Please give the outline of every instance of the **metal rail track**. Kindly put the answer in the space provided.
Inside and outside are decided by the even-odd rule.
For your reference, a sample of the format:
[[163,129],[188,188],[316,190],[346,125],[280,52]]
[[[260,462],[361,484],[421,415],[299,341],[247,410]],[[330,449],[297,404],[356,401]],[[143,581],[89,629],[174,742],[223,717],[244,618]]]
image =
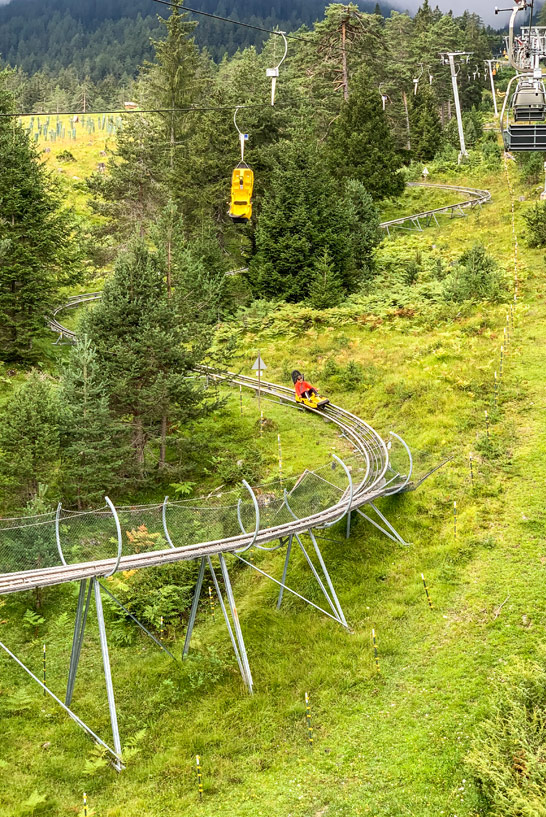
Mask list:
[[[390,464],[388,447],[380,435],[365,421],[341,407],[331,404],[321,411],[306,408],[336,424],[367,463],[364,479],[353,487],[350,509],[347,500],[347,492],[342,493],[337,503],[315,514],[261,530],[228,538],[150,552],[144,552],[108,559],[9,573],[0,575],[0,595],[109,575],[116,568],[122,571],[190,560],[237,550],[251,544],[264,545],[278,539],[327,525],[346,513],[378,498],[404,489],[410,477],[397,474],[390,480],[385,479]],[[197,372],[214,380],[241,386],[277,399],[288,406],[301,410],[301,406],[295,401],[293,389],[233,372],[222,372],[200,365]],[[56,318],[59,311],[101,298],[101,293],[88,293],[74,297],[56,309],[48,324],[53,329],[72,341],[76,341],[76,334],[62,325]]]
[[[420,222],[425,220],[427,227],[433,220],[438,226],[437,216],[449,213],[453,216],[456,212],[464,216],[464,209],[471,209],[486,203],[492,199],[490,191],[465,187],[442,184],[436,184],[424,182],[408,182],[407,187],[422,187],[447,190],[468,195],[467,199],[461,202],[443,206],[418,213],[383,222],[379,226],[390,234],[390,230],[396,228],[422,230]],[[414,227],[403,227],[407,222],[411,222]]]

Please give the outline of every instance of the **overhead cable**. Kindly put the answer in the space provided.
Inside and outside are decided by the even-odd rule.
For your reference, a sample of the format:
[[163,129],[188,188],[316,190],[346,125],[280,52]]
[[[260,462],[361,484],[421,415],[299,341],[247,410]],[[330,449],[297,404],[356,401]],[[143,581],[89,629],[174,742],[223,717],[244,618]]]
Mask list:
[[[97,111],[82,112],[81,110],[73,111],[36,112],[22,113],[0,113],[0,118],[16,118],[33,116],[36,117],[46,117],[63,116],[68,115],[81,117],[85,116],[116,115],[123,116],[127,114],[160,113],[186,113],[216,111],[233,111],[233,103],[232,105],[216,106],[192,106],[176,108],[140,109]],[[271,107],[271,104],[261,103],[238,106],[241,108],[248,109],[259,109]],[[285,106],[289,103],[282,103],[278,107]]]
[[[287,38],[304,42],[313,45],[317,45],[316,41],[308,37],[292,34],[247,23],[189,7],[181,4],[170,2],[170,0],[154,0],[154,2],[182,11],[188,12],[224,22],[230,23],[242,27],[274,35],[279,36],[284,36]],[[351,53],[352,49],[347,49],[343,46],[335,46],[336,49],[343,52]]]

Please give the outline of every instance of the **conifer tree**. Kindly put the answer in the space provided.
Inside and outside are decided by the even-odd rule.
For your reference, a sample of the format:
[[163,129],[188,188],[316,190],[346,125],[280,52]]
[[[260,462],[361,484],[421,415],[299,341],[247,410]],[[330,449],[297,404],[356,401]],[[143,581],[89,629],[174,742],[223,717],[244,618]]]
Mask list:
[[324,158],[315,145],[304,139],[295,138],[290,142],[283,142],[279,147],[279,157],[272,170],[270,186],[265,192],[255,235],[256,252],[250,263],[249,279],[256,296],[268,298],[280,297],[290,301],[300,301],[308,297],[310,285],[315,276],[314,263],[327,249],[333,265],[345,284],[350,272],[350,244],[348,238],[349,227],[345,212],[345,202],[327,169]]
[[375,206],[371,197],[362,183],[355,179],[349,179],[346,184],[347,218],[350,239],[351,253],[354,272],[349,281],[349,291],[355,291],[360,283],[371,276],[374,268],[374,249],[381,242],[383,235],[379,227],[380,221],[378,210]]
[[344,292],[340,277],[332,263],[327,248],[322,255],[318,258],[314,266],[314,277],[309,288],[309,301],[312,306],[317,309],[324,309],[336,306],[343,300]]
[[344,104],[339,117],[334,124],[328,141],[330,153],[330,162],[332,170],[339,177],[357,179],[363,184],[374,200],[400,195],[404,187],[404,180],[400,170],[402,162],[393,140],[387,120],[382,108],[380,95],[367,76],[361,73],[355,82],[349,100]]
[[121,467],[128,456],[127,442],[120,423],[115,421],[110,413],[106,391],[98,365],[95,349],[85,333],[72,350],[69,361],[63,373],[61,397],[65,409],[61,437],[61,467],[63,491],[63,498],[70,503],[76,502],[78,509],[100,500],[119,483]]
[[23,504],[30,500],[37,494],[39,483],[51,483],[59,454],[59,439],[60,409],[56,393],[50,380],[42,374],[34,370],[14,392],[5,405],[0,422],[0,484],[4,485],[10,495]]
[[161,132],[158,120],[153,116],[135,115],[127,118],[117,137],[116,149],[107,162],[107,174],[94,173],[87,181],[87,186],[95,197],[91,203],[92,209],[106,220],[96,228],[96,234],[100,239],[112,234],[115,245],[127,240],[137,230],[142,237],[159,209],[162,196],[162,180],[164,153],[157,150],[157,145],[161,140]]
[[118,257],[113,275],[106,284],[101,301],[86,317],[84,328],[96,349],[98,366],[108,394],[110,408],[116,417],[129,425],[136,472],[143,476],[145,469],[145,454],[147,443],[159,439],[159,466],[165,465],[168,428],[172,422],[183,422],[202,415],[214,405],[213,400],[204,390],[201,383],[186,376],[204,356],[208,332],[204,329],[192,299],[182,300],[168,299],[165,283],[165,271],[157,255],[151,252],[142,241],[137,240]]
[[417,160],[431,161],[440,147],[442,140],[442,129],[435,99],[427,84],[422,86],[414,96],[410,116],[412,154]]
[[343,99],[347,100],[352,92],[352,77],[364,55],[369,69],[375,73],[385,61],[387,50],[386,42],[383,33],[383,19],[380,13],[368,14],[362,13],[356,4],[331,3],[326,7],[324,19],[314,24],[313,37],[317,44],[317,49],[307,70],[331,82],[335,90],[340,91]]
[[186,127],[186,117],[182,112],[173,110],[189,106],[199,91],[199,85],[196,75],[200,60],[198,49],[190,37],[197,23],[187,20],[187,14],[182,14],[175,8],[167,20],[160,18],[160,23],[166,27],[166,38],[152,41],[155,52],[156,63],[145,62],[145,72],[146,82],[142,89],[143,95],[155,108],[168,110],[158,113],[164,124],[164,132],[172,146],[177,141]]
[[[13,119],[0,116],[0,359],[8,361],[31,361],[39,355],[33,341],[46,333],[44,318],[55,301],[60,286],[76,281],[78,274],[75,247],[72,241],[73,228],[67,214],[61,210],[57,191],[20,125]],[[2,88],[5,73],[0,73],[0,113],[13,113],[13,99]]]

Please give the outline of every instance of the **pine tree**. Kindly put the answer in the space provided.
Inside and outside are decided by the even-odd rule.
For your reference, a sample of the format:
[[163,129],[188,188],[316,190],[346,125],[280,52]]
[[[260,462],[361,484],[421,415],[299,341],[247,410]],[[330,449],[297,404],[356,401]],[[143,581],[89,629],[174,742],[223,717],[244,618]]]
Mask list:
[[375,73],[385,61],[387,53],[387,47],[383,32],[383,18],[376,13],[372,14],[362,13],[356,4],[331,3],[326,7],[324,19],[314,25],[313,37],[317,44],[317,53],[313,56],[309,69],[312,74],[327,80],[331,87],[332,79],[334,89],[341,92],[343,99],[347,100],[352,90],[352,77],[365,55],[369,70]]
[[318,148],[307,140],[296,139],[279,145],[279,158],[273,167],[270,185],[265,192],[255,235],[256,252],[250,263],[249,278],[254,292],[258,297],[271,298],[280,297],[290,301],[304,300],[309,295],[309,288],[315,274],[314,266],[316,259],[327,249],[333,264],[344,284],[350,270],[349,228],[345,215],[345,202],[328,171],[323,157]]
[[377,90],[364,74],[360,74],[349,99],[344,105],[340,115],[334,124],[328,142],[330,153],[330,164],[337,177],[357,179],[362,182],[374,200],[378,200],[399,195],[404,188],[404,180],[400,170],[402,163],[394,142]]
[[314,277],[309,288],[309,301],[312,306],[317,309],[323,309],[333,307],[341,303],[345,294],[340,277],[332,263],[327,249],[317,260],[314,266]]
[[431,161],[440,147],[442,140],[442,130],[436,101],[428,85],[423,85],[414,96],[410,115],[412,154],[417,160]]
[[63,374],[61,396],[65,410],[63,421],[61,443],[61,467],[63,496],[68,503],[76,502],[78,509],[100,500],[118,484],[121,467],[128,455],[127,444],[120,423],[115,421],[110,413],[106,391],[98,365],[95,349],[85,333],[71,352],[69,361]]
[[178,300],[176,296],[168,299],[165,283],[165,271],[157,255],[151,252],[142,241],[134,241],[127,250],[118,257],[113,275],[106,284],[101,301],[86,317],[83,327],[96,349],[97,361],[114,416],[129,425],[136,472],[144,475],[146,445],[153,440],[159,440],[159,467],[165,463],[169,424],[183,422],[206,413],[215,402],[199,381],[188,378],[188,373],[203,359],[208,337],[192,298]]
[[[0,359],[8,361],[32,361],[39,354],[32,342],[46,333],[44,318],[54,303],[60,286],[75,282],[78,275],[72,225],[66,213],[61,210],[57,191],[20,125],[13,119],[0,116]],[[12,113],[13,101],[1,87],[5,74],[0,73],[0,112]]]
[[37,494],[39,483],[52,483],[59,454],[59,440],[60,408],[56,393],[50,379],[34,370],[21,386],[17,388],[5,405],[0,422],[0,484],[4,485],[10,495],[23,504],[30,500]]
[[106,219],[96,230],[96,235],[102,242],[105,236],[112,235],[115,245],[124,242],[138,230],[141,236],[145,234],[149,224],[157,214],[162,198],[162,176],[164,169],[164,152],[156,148],[161,140],[161,132],[158,120],[152,116],[135,115],[125,119],[124,126],[117,135],[116,149],[108,161],[106,174],[94,173],[87,181],[88,188],[95,196],[91,203],[92,209]]

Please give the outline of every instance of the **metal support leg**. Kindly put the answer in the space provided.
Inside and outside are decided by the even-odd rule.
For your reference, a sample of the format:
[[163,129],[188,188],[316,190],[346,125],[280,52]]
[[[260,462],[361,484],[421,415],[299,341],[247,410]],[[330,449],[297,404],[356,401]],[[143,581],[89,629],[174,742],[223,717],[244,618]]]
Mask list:
[[338,609],[331,598],[326,589],[323,582],[307,552],[298,534],[294,534],[312,572],[334,614],[335,619],[341,624],[341,620]]
[[245,646],[230,581],[228,572],[224,556],[220,552],[219,559],[228,601],[231,611],[235,632],[239,647],[239,649],[244,670],[244,677],[250,693],[252,693],[253,682]]
[[90,581],[87,593],[87,597],[85,600],[85,593],[87,584],[87,580],[81,580],[80,585],[76,617],[69,669],[69,673],[65,701],[65,706],[70,706],[73,695],[74,687],[85,631],[86,622],[89,608],[92,588],[92,584]]
[[283,571],[282,577],[282,581],[279,593],[277,604],[277,609],[280,609],[282,601],[283,596],[284,586],[286,583],[287,572],[288,568],[292,545],[293,537],[291,534],[289,537],[287,549]]
[[323,573],[325,577],[337,610],[338,612],[341,623],[346,627],[348,627],[345,617],[336,593],[317,542],[312,530],[313,529],[309,529],[309,535],[313,543],[315,551],[319,560]]
[[351,528],[351,511],[349,510],[347,514],[346,534],[346,538],[349,539],[350,538]]
[[101,584],[100,587],[125,613],[128,616],[142,629],[144,633],[152,639],[157,646],[158,646],[174,660],[177,660],[173,654],[163,645],[161,641],[154,636],[122,603],[119,599],[112,594],[110,590]]
[[237,644],[225,606],[221,590],[219,586],[215,572],[210,557],[207,557],[207,562],[209,566],[213,581],[227,628],[242,678],[246,682],[244,668],[241,659]]
[[118,759],[118,770],[122,765],[121,757],[122,753],[119,733],[112,680],[105,626],[99,582],[94,577],[93,582],[101,648],[106,684],[108,701],[113,737],[114,749]]
[[193,600],[183,650],[182,659],[186,656],[188,652],[197,611],[201,591],[205,569],[205,557],[202,557],[201,559],[199,572]]
[[379,510],[373,502],[367,503],[370,505],[379,517],[385,524],[392,533],[398,542],[405,546],[409,546],[409,543],[405,542],[405,541],[396,530],[388,520]]
[[109,746],[94,732],[68,707],[47,687],[43,683],[40,679],[29,670],[21,660],[16,657],[14,653],[9,650],[7,646],[0,642],[0,648],[4,650],[10,658],[11,658],[60,706],[78,726],[80,726],[88,736],[112,755],[117,770],[120,771],[123,767],[122,763],[117,764],[119,760],[113,749]]

